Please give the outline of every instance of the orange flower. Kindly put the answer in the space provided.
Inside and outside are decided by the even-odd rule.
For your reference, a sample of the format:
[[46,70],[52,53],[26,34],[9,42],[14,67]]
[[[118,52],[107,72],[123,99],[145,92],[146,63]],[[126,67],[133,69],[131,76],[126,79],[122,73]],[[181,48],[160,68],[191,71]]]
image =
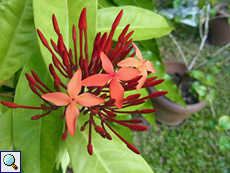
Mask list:
[[58,92],[51,93],[45,94],[42,95],[42,98],[53,103],[57,106],[66,106],[66,109],[65,114],[67,127],[72,137],[73,136],[74,136],[76,129],[77,119],[79,115],[79,109],[77,105],[77,103],[83,106],[88,107],[89,107],[101,104],[105,102],[105,100],[92,94],[88,93],[84,93],[80,95],[77,95],[80,93],[81,89],[81,84],[82,72],[80,68],[74,75],[69,82],[67,88],[68,96],[66,93]]
[[147,71],[154,73],[156,72],[155,69],[150,61],[146,60],[144,60],[140,51],[138,47],[132,41],[132,44],[136,52],[136,57],[137,55],[138,60],[132,57],[130,57],[124,60],[120,61],[117,65],[121,67],[134,67],[139,68],[140,72],[139,76],[140,75],[142,75],[142,78],[138,81],[139,83],[136,88],[138,90],[142,87],[145,82],[147,78]]
[[109,83],[109,90],[111,98],[115,99],[116,100],[115,105],[118,109],[122,108],[124,95],[124,89],[120,83],[119,81],[128,81],[136,77],[140,72],[141,71],[132,68],[126,67],[121,68],[116,72],[114,72],[114,70],[113,66],[111,62],[106,55],[102,52],[101,51],[101,56],[102,66],[106,73],[108,74],[96,74],[89,77],[83,80],[82,83],[83,86],[103,86]]

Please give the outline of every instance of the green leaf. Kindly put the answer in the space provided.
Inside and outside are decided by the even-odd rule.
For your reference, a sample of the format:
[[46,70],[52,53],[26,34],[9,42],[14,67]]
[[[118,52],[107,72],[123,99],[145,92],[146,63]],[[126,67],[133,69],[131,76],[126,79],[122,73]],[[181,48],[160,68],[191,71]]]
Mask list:
[[212,88],[211,88],[208,93],[206,97],[206,102],[209,107],[210,105],[210,98],[212,102],[214,101],[217,95],[217,93],[216,89]]
[[219,132],[221,133],[225,131],[226,130],[222,128],[217,125],[215,125],[215,129]]
[[207,75],[206,78],[207,79],[203,81],[204,83],[211,86],[215,86],[215,79],[213,75]]
[[70,160],[69,155],[67,149],[66,143],[65,142],[61,142],[61,146],[59,150],[59,152],[57,156],[56,163],[56,168],[54,169],[58,170],[61,164],[62,171],[65,172],[66,172],[67,168],[70,163]]
[[124,10],[122,18],[115,32],[114,36],[114,40],[118,40],[118,37],[127,24],[130,24],[129,32],[130,31],[134,30],[135,31],[132,36],[133,40],[145,40],[154,38],[161,37],[170,33],[172,29],[168,24],[166,20],[161,16],[155,13],[148,10],[132,6],[123,6],[121,7],[110,7],[101,9],[98,11],[98,15],[97,32],[109,32],[111,28],[113,22],[116,17],[121,10],[122,9]]
[[193,81],[191,88],[192,94],[197,94],[195,87],[200,86],[201,86],[201,83],[199,81],[195,81],[194,83]]
[[154,12],[155,8],[154,4],[152,0],[144,0],[146,1],[140,0],[114,0],[114,1],[118,6],[122,6],[129,5],[140,7],[151,10],[152,12],[153,10]]
[[[186,106],[180,93],[175,84],[172,80],[170,76],[166,73],[166,70],[164,64],[158,60],[158,59],[162,59],[158,57],[158,58],[148,49],[148,47],[142,45],[142,41],[140,42],[136,42],[136,43],[142,54],[143,58],[149,60],[153,65],[156,71],[157,72],[153,75],[158,77],[158,79],[162,79],[166,80],[164,82],[160,84],[155,86],[155,89],[158,91],[168,91],[168,94],[165,95],[166,97],[175,102],[185,107],[187,107]],[[148,77],[152,77],[151,75]]]
[[183,1],[181,0],[174,0],[173,3],[173,8],[179,8],[183,3]]
[[226,130],[229,130],[230,128],[230,117],[226,115],[222,116],[221,116],[218,121],[218,125],[222,128]]
[[202,97],[206,96],[207,92],[207,90],[206,86],[202,85],[198,85],[200,86],[195,86],[194,88],[198,94],[198,95]]
[[10,78],[17,71],[22,67],[32,54],[36,51],[37,47],[37,42],[34,25],[33,19],[32,6],[32,0],[14,0],[8,1],[4,0],[0,5],[0,35],[1,39],[0,44],[0,82],[5,81],[3,80]]
[[[77,124],[77,128],[76,133],[74,137],[69,136],[66,140],[68,150],[71,160],[72,167],[74,172],[78,173],[79,172],[93,172],[108,173],[106,172],[113,173],[127,172],[138,173],[149,173],[153,172],[152,170],[146,162],[141,156],[134,153],[127,148],[126,145],[107,128],[106,129],[112,137],[111,141],[103,138],[97,133],[92,128],[92,134],[93,156],[89,155],[87,151],[88,137],[88,125],[86,126],[86,130],[81,133],[80,128],[84,123],[84,122],[88,120],[89,116],[80,114],[78,118]],[[96,125],[101,122],[95,118]]]
[[201,81],[205,79],[205,76],[203,72],[199,70],[194,70],[189,73],[189,74],[191,77]]
[[12,122],[12,109],[9,109],[9,110],[5,112],[1,117],[0,115],[0,151],[11,151],[12,149],[13,143],[13,139]]
[[98,0],[98,9],[106,8],[107,7],[116,6],[116,4],[114,4],[113,0]]
[[[52,39],[56,42],[58,37],[53,28],[52,21],[52,14],[55,14],[57,21],[59,25],[60,31],[63,37],[64,42],[68,50],[70,48],[73,50],[72,32],[72,28],[73,24],[76,26],[77,34],[79,33],[78,26],[79,17],[81,12],[84,7],[86,7],[87,11],[86,13],[88,30],[87,31],[88,42],[89,58],[91,58],[91,55],[96,32],[97,10],[97,1],[87,0],[82,1],[80,0],[62,0],[64,1],[56,0],[49,1],[45,0],[34,0],[34,10],[35,26],[41,31],[48,41]],[[40,48],[45,62],[47,66],[52,61],[52,57],[48,50],[44,47],[41,41],[39,41]],[[79,43],[78,41],[78,55],[79,53]]]
[[[22,109],[18,108],[13,110],[13,136],[15,148],[16,151],[21,151],[22,155],[21,165],[24,172],[37,173],[52,172],[58,152],[60,144],[62,133],[62,126],[63,122],[60,117],[63,113],[63,109],[54,111],[50,114],[38,120],[31,120],[31,116],[44,114],[46,111],[31,109]],[[47,72],[45,64],[39,52],[36,52],[31,58],[25,66],[20,77],[16,91],[15,99],[15,103],[22,105],[40,107],[41,104],[44,103],[42,99],[32,92],[28,84],[28,82],[24,74],[29,73],[32,68],[35,72],[48,87],[53,90],[53,83]]]
[[219,73],[219,68],[216,66],[212,67],[209,71],[211,71],[209,72],[215,74]]
[[230,149],[230,138],[228,136],[222,135],[221,136],[219,142],[220,151],[221,150],[224,152],[228,152]]

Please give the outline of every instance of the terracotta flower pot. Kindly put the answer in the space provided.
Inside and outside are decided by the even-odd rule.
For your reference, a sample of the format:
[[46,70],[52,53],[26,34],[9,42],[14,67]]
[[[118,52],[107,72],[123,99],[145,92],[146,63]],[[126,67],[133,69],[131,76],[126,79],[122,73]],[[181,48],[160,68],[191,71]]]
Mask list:
[[230,27],[228,23],[228,18],[230,14],[228,12],[228,5],[226,4],[220,4],[214,7],[217,12],[215,17],[212,21],[211,19],[210,32],[210,40],[211,44],[216,45],[224,45],[230,42]]
[[[170,126],[178,126],[184,123],[188,118],[190,114],[197,112],[206,106],[206,101],[198,102],[200,103],[186,105],[187,109],[186,109],[182,106],[170,100],[166,97],[164,96],[160,96],[162,97],[155,98],[151,100],[154,108],[158,109],[158,110],[155,114],[156,121]],[[166,61],[164,63],[166,67],[166,72],[172,74],[177,72],[183,75],[186,71],[186,67],[184,63],[175,61]],[[149,93],[155,92],[156,91],[154,87],[150,87],[152,88],[148,88]]]

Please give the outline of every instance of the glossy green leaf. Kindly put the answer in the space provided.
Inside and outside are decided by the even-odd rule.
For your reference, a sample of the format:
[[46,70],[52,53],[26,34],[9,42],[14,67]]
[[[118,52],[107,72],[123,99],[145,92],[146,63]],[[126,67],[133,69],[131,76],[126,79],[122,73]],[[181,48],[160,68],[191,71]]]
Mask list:
[[116,4],[114,4],[113,0],[98,0],[98,9],[100,9],[108,7],[116,6]]
[[[149,166],[146,162],[141,156],[136,154],[129,150],[123,142],[119,139],[107,128],[106,128],[112,137],[111,141],[103,138],[97,133],[92,128],[92,134],[93,156],[89,155],[87,151],[88,137],[88,125],[86,126],[86,130],[82,132],[78,129],[89,119],[88,115],[84,115],[80,114],[77,124],[77,129],[76,133],[74,137],[69,136],[66,140],[68,151],[70,155],[72,167],[74,172],[78,173],[79,172],[85,172],[116,173],[126,172],[139,173],[149,173],[153,172]],[[98,124],[101,122],[95,118],[96,124]]]
[[4,114],[0,116],[0,151],[8,151],[12,150],[13,143],[13,139],[12,122],[12,109],[7,110]]
[[204,96],[207,94],[207,90],[206,86],[202,85],[198,85],[200,86],[195,86],[194,88],[198,94],[198,95],[203,97]]
[[[186,106],[181,95],[178,90],[177,87],[170,77],[166,72],[164,64],[162,63],[158,60],[160,58],[156,58],[155,54],[154,54],[148,49],[141,44],[143,42],[138,43],[137,41],[137,45],[141,52],[144,59],[151,61],[156,71],[157,72],[153,75],[158,77],[158,79],[162,79],[166,80],[162,83],[154,87],[158,91],[168,91],[168,94],[165,95],[166,97],[175,102],[185,107],[187,107]],[[151,78],[151,75],[150,76]]]
[[114,40],[117,40],[119,35],[128,23],[130,26],[129,31],[135,30],[133,31],[135,31],[132,36],[133,40],[145,40],[160,37],[169,34],[172,30],[165,19],[161,16],[155,13],[145,9],[132,6],[123,6],[121,7],[110,7],[101,9],[98,11],[98,15],[97,32],[102,32],[102,33],[110,31],[112,24],[118,13],[123,9],[123,15],[121,20],[115,32],[114,36]]
[[228,152],[230,149],[230,138],[228,136],[222,135],[221,136],[219,142],[220,151],[221,150],[224,152]]
[[65,172],[66,172],[67,168],[70,163],[70,160],[69,155],[67,149],[66,143],[65,142],[61,142],[61,146],[59,150],[59,152],[57,156],[56,163],[56,168],[54,169],[58,170],[61,165],[61,167],[62,171]]
[[207,75],[205,79],[207,80],[204,80],[204,83],[211,86],[215,86],[215,79],[213,75]]
[[1,39],[0,44],[0,82],[2,82],[6,79],[10,78],[17,71],[22,67],[29,58],[35,51],[37,47],[37,41],[35,33],[33,18],[32,0],[14,0],[8,1],[4,0],[0,5],[0,35]]
[[222,116],[221,116],[218,121],[218,125],[222,128],[226,130],[229,130],[230,128],[230,117],[226,115]]
[[[21,151],[22,157],[21,164],[23,172],[38,173],[47,173],[52,172],[58,152],[60,144],[62,133],[63,126],[62,128],[63,121],[60,117],[63,113],[63,109],[54,111],[50,114],[38,120],[31,120],[31,116],[44,114],[46,111],[31,109],[22,109],[18,108],[13,110],[13,134],[15,149],[17,151]],[[25,66],[22,72],[16,91],[15,99],[15,103],[22,105],[39,107],[44,102],[37,95],[32,92],[28,84],[28,82],[24,74],[29,73],[32,68],[41,79],[50,89],[54,90],[52,81],[47,72],[45,64],[39,52],[37,53],[33,55]]]
[[205,76],[203,72],[199,70],[194,70],[190,72],[189,75],[194,78],[201,81],[205,79]]
[[[88,42],[89,58],[91,58],[91,53],[93,48],[93,44],[95,37],[96,26],[97,14],[97,1],[87,0],[81,1],[83,0],[54,0],[50,1],[44,0],[34,0],[34,10],[35,26],[41,31],[48,41],[52,39],[56,42],[58,37],[53,28],[52,19],[52,15],[55,14],[57,21],[59,25],[60,31],[63,37],[64,42],[67,48],[73,48],[72,33],[72,28],[73,24],[75,25],[77,30],[77,34],[79,34],[78,25],[79,18],[81,11],[85,6],[87,10],[86,14],[87,18],[87,28],[88,28],[87,32]],[[47,65],[52,62],[52,57],[48,50],[44,47],[42,43],[39,38],[39,43],[42,55]],[[79,35],[78,38],[78,55],[79,53]]]
[[151,10],[151,11],[155,10],[155,8],[154,4],[152,0],[143,0],[145,1],[141,0],[114,0],[114,1],[118,6],[122,6],[129,5],[140,7]]
[[217,125],[215,125],[215,129],[219,132],[221,133],[225,131],[226,130],[222,128]]

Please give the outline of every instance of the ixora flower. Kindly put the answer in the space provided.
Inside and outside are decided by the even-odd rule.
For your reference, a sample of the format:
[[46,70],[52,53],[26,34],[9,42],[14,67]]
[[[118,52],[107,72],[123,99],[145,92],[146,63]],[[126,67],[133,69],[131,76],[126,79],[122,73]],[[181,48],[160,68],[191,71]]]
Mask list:
[[139,82],[136,88],[138,90],[142,87],[145,82],[147,78],[147,71],[154,73],[156,72],[155,69],[150,61],[146,60],[144,60],[140,51],[136,45],[134,44],[136,43],[132,43],[133,46],[136,52],[136,57],[137,55],[138,60],[132,57],[126,59],[119,62],[117,65],[121,67],[130,67],[128,66],[139,68],[139,69],[141,73],[139,74],[143,76],[142,77],[138,82]]
[[[38,34],[44,46],[48,49],[52,56],[53,63],[49,65],[49,72],[52,76],[56,92],[48,88],[41,80],[35,72],[31,70],[32,76],[27,73],[25,74],[32,91],[45,102],[39,107],[26,106],[4,101],[0,101],[1,104],[13,108],[37,109],[41,109],[48,112],[41,115],[35,115],[30,118],[33,120],[37,120],[62,107],[65,107],[65,112],[61,117],[66,119],[66,126],[61,140],[66,140],[69,131],[70,135],[74,137],[76,130],[77,118],[82,115],[90,117],[80,128],[81,131],[84,131],[87,125],[89,127],[88,152],[91,156],[93,153],[93,147],[91,143],[92,124],[95,131],[104,138],[111,140],[111,132],[123,141],[129,149],[138,154],[141,154],[133,145],[129,143],[111,127],[110,123],[116,123],[135,131],[144,131],[148,128],[137,124],[143,121],[138,119],[120,120],[116,119],[117,113],[127,114],[131,114],[135,113],[140,114],[151,113],[157,111],[156,109],[151,109],[135,110],[136,106],[144,103],[149,99],[165,95],[168,91],[161,91],[153,93],[145,97],[141,97],[141,94],[133,94],[124,98],[124,92],[154,86],[165,81],[161,79],[156,80],[157,77],[152,77],[147,79],[147,74],[146,70],[154,73],[155,71],[151,63],[142,59],[141,53],[135,44],[131,45],[132,41],[131,36],[133,31],[127,33],[130,25],[127,25],[121,33],[115,46],[114,45],[113,35],[123,14],[123,9],[117,16],[112,26],[109,34],[105,33],[102,36],[99,32],[95,38],[91,61],[89,58],[87,36],[86,8],[84,8],[79,19],[79,41],[77,39],[76,28],[73,24],[73,40],[74,46],[73,50],[65,45],[55,15],[52,16],[54,29],[58,37],[57,44],[51,39],[52,49],[40,30],[38,29]],[[134,46],[139,61],[134,59],[135,53],[126,58]],[[61,81],[65,78],[70,79],[67,85]],[[94,120],[95,117],[100,119],[100,126]],[[77,41],[80,46],[79,54],[77,54]],[[123,108],[130,108],[130,111],[124,111]],[[56,70],[57,70],[62,77],[57,75]],[[82,106],[80,109],[78,104]]]

